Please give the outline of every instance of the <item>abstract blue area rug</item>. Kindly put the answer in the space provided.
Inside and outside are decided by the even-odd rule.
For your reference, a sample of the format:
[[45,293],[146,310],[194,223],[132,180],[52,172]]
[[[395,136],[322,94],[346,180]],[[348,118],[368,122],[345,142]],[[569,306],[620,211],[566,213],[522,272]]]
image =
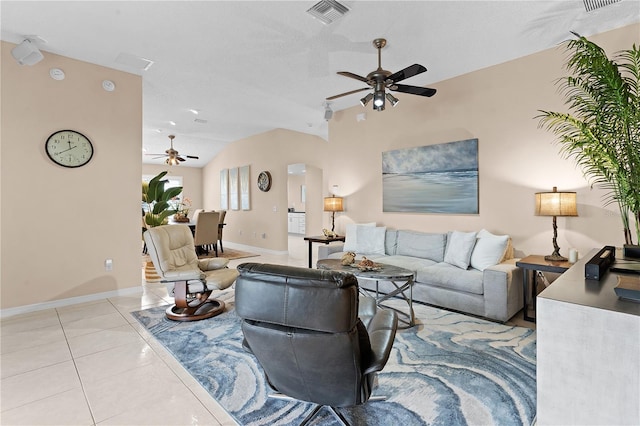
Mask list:
[[[410,329],[398,330],[389,362],[378,376],[378,385],[373,395],[386,395],[389,399],[339,411],[354,425],[530,425],[535,417],[536,401],[536,331],[525,328],[507,326],[419,304],[413,304],[418,324]],[[241,425],[297,425],[313,408],[313,404],[268,398],[271,391],[255,358],[242,349],[242,335],[239,318],[235,314],[232,292],[226,294],[227,309],[223,314],[207,320],[183,323],[166,320],[163,306],[132,313],[138,320]],[[333,425],[338,421],[324,408],[312,424]]]

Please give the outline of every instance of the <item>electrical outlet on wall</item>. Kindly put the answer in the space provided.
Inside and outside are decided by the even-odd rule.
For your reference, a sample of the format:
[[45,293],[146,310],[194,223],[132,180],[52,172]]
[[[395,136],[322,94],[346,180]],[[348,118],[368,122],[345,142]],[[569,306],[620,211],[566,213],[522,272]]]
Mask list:
[[112,271],[113,267],[113,260],[111,259],[106,259],[104,263],[105,271]]

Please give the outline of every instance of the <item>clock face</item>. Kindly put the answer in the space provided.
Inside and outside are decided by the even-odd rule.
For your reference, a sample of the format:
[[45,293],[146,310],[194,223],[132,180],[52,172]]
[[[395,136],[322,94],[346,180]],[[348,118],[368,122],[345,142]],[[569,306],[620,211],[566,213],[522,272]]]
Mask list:
[[62,166],[71,168],[80,167],[88,163],[91,159],[93,155],[93,146],[90,140],[85,136],[77,131],[69,130],[63,130],[53,133],[47,140],[45,146],[47,154],[52,161]]
[[270,189],[271,185],[271,176],[269,172],[267,171],[261,171],[258,177],[257,183],[258,187],[261,191],[266,192]]

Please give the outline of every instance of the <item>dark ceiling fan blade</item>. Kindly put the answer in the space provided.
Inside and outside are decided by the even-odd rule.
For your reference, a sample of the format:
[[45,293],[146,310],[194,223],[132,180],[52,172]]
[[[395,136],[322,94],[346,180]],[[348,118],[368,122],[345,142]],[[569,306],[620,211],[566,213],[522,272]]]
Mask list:
[[424,72],[428,70],[423,66],[418,64],[414,64],[399,71],[389,76],[386,80],[390,80],[394,82],[398,82],[416,75]]
[[186,155],[186,158],[191,159],[199,159],[199,157],[198,156],[194,156]]
[[175,158],[180,161],[182,162],[186,161],[185,158],[184,158],[180,156],[176,156]]
[[330,96],[332,97],[327,97],[326,100],[332,100],[341,97],[359,92],[366,90],[371,90],[371,87],[367,87],[365,88],[357,89],[352,91],[346,92],[338,95]]
[[339,71],[341,72],[337,72],[337,74],[347,77],[348,77],[362,81],[366,83],[368,82],[367,78],[357,75],[353,73],[344,71]]
[[391,90],[417,95],[429,97],[435,95],[436,89],[405,85],[398,84],[394,84],[388,87]]

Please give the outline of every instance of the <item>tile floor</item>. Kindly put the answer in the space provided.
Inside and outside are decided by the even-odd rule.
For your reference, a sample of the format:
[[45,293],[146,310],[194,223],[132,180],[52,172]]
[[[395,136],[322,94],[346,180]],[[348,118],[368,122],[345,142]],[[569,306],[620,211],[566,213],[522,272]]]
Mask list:
[[[116,297],[9,317],[1,320],[0,373],[0,425],[232,425],[237,424],[219,405],[143,327],[131,316],[130,312],[171,303],[164,284],[150,284],[143,281],[138,294]],[[303,266],[307,266],[307,243],[299,236],[290,236],[289,255],[262,254],[257,258],[230,260],[230,268],[246,261],[253,261]],[[532,326],[526,323],[517,325]]]

